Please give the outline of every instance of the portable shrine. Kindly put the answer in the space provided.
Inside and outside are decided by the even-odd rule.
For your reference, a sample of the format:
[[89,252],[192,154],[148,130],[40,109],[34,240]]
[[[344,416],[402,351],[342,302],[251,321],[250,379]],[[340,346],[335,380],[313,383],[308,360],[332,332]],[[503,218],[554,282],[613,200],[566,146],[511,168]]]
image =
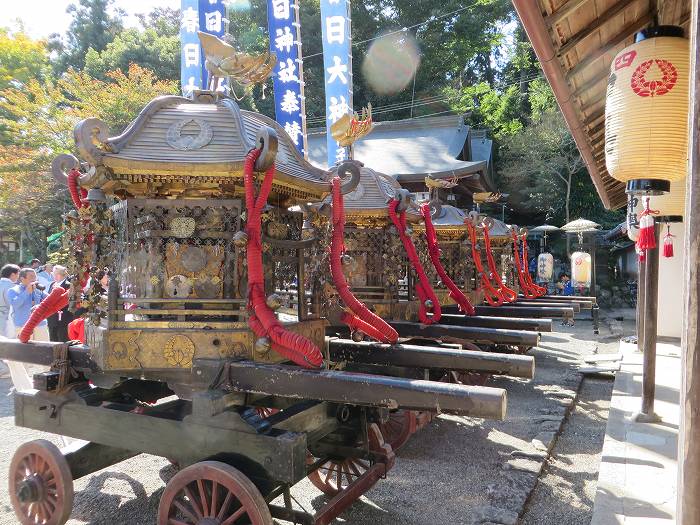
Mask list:
[[[68,185],[76,209],[67,215],[65,239],[71,252],[72,290],[55,290],[34,313],[17,340],[0,341],[0,358],[52,367],[34,378],[35,391],[16,393],[16,424],[85,441],[64,452],[43,439],[20,446],[12,461],[9,492],[19,523],[66,523],[72,508],[73,480],[144,452],[169,458],[181,468],[162,494],[157,523],[189,522],[190,517],[217,508],[211,523],[234,522],[244,512],[252,523],[272,525],[272,517],[293,522],[328,524],[392,467],[395,456],[382,435],[392,408],[504,418],[507,397],[502,389],[444,383],[424,377],[442,377],[450,371],[480,370],[532,378],[533,358],[525,356],[494,357],[484,353],[326,338],[326,310],[314,278],[329,268],[316,266],[327,246],[305,226],[300,207],[333,193],[375,191],[352,174],[341,180],[306,163],[281,127],[261,114],[241,110],[231,98],[201,90],[191,99],[172,96],[156,98],[121,135],[111,136],[104,123],[91,118],[76,126],[76,145],[81,159],[63,155],[54,162],[55,177]],[[71,302],[85,307],[85,345],[29,341],[34,324]],[[289,488],[307,475],[320,490],[334,497],[312,516],[290,507]],[[94,284],[82,295],[86,280],[105,267],[114,276],[107,291]],[[399,285],[406,278],[405,264],[396,269],[392,292],[400,304],[409,302]],[[367,356],[365,371],[352,369],[338,356],[343,352]],[[388,236],[372,247],[373,256],[398,253]],[[375,291],[381,278],[367,269],[362,285]],[[190,487],[205,487],[205,496],[189,498]],[[393,187],[389,180],[375,176],[376,187]],[[284,494],[284,507],[267,503]],[[48,491],[45,479],[55,481],[55,490]],[[387,373],[399,367],[403,374]]]

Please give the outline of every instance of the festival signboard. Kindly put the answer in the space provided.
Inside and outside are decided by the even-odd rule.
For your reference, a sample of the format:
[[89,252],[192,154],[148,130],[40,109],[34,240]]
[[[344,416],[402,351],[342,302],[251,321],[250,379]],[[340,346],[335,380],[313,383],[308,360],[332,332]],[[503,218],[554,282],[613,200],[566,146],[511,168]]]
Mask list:
[[[197,32],[202,31],[213,35],[222,38],[226,31],[226,9],[224,0],[181,0],[181,24],[180,28],[181,50],[181,82],[183,95],[187,96],[195,89],[208,88],[208,74],[205,68],[204,57],[198,37]],[[216,88],[221,90],[223,82]]]
[[268,0],[267,6],[268,16],[268,26],[270,38],[270,51],[276,54],[277,58],[273,78],[276,120],[283,127],[294,143],[301,154],[306,156],[306,124],[303,82],[303,64],[302,60],[298,0]]
[[352,112],[353,103],[352,96],[352,66],[350,0],[320,0],[324,66],[324,77],[325,93],[328,166],[330,167],[349,158],[349,148],[341,147],[331,135],[331,126],[344,115]]

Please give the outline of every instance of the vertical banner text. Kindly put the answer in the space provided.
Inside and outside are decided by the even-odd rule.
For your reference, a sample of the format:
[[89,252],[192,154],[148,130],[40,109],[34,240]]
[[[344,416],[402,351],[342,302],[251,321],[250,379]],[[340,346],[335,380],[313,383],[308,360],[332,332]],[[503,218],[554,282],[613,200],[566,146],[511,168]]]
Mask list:
[[276,121],[283,127],[294,143],[301,154],[306,156],[306,129],[303,76],[298,0],[268,0],[267,6],[268,24],[270,39],[270,50],[277,56],[273,79]]
[[351,37],[350,0],[320,0],[322,29],[326,110],[327,150],[329,168],[339,162],[349,158],[348,148],[341,147],[332,137],[330,129],[333,124],[344,115],[352,112],[353,103],[352,98],[352,62]]

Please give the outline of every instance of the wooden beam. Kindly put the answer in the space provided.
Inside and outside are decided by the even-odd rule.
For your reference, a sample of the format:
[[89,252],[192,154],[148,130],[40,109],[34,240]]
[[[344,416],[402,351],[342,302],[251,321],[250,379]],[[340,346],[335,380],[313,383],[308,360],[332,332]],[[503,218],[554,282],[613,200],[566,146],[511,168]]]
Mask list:
[[605,124],[606,123],[602,122],[601,123],[592,128],[593,129],[588,130],[588,133],[594,133],[602,129],[604,129]]
[[584,40],[593,34],[609,21],[614,18],[636,0],[620,0],[601,15],[596,18],[587,26],[568,39],[558,50],[558,56],[563,56],[571,51]]
[[582,106],[580,110],[582,113],[586,113],[592,110],[593,109],[598,108],[601,104],[604,105],[605,103],[605,97],[596,97],[596,99],[591,103],[585,106]]
[[600,124],[601,120],[605,120],[605,108],[591,115],[585,119],[584,123],[584,127],[589,128],[589,133],[591,128],[595,125],[596,129]]
[[555,12],[543,18],[548,28],[559,22],[570,15],[576,10],[585,5],[589,0],[569,0]]
[[566,75],[567,80],[571,81],[571,78],[581,72],[600,58],[613,51],[619,45],[649,24],[653,19],[653,14],[648,12],[639,19],[629,24],[621,31],[611,39],[603,46],[594,50],[581,60],[573,67],[569,71]]
[[691,38],[690,54],[691,62],[690,102],[689,109],[689,172],[686,184],[686,206],[684,248],[685,257],[683,272],[684,279],[683,302],[685,316],[682,329],[680,407],[680,425],[678,447],[678,480],[676,516],[679,525],[700,525],[700,475],[700,381],[700,273],[697,268],[700,263],[700,71],[700,0],[692,0],[692,15],[688,33]]
[[572,94],[572,97],[579,97],[586,92],[592,88],[603,80],[608,78],[610,71],[604,70],[590,79],[580,86],[575,89]]
[[683,8],[687,5],[687,0],[664,0],[659,7],[659,25],[683,25],[680,23],[683,12]]

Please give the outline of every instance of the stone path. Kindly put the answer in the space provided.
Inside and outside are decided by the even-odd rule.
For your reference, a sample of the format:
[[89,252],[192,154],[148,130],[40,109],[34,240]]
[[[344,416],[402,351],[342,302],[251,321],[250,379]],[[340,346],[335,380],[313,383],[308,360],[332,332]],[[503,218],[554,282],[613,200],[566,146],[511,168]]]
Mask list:
[[622,343],[623,362],[621,370],[617,375],[612,396],[592,521],[591,525],[670,525],[675,523],[675,508],[677,477],[677,445],[679,417],[680,344],[659,343],[657,348],[655,412],[663,419],[659,424],[635,423],[629,417],[641,408],[642,354],[636,351],[636,345]]

